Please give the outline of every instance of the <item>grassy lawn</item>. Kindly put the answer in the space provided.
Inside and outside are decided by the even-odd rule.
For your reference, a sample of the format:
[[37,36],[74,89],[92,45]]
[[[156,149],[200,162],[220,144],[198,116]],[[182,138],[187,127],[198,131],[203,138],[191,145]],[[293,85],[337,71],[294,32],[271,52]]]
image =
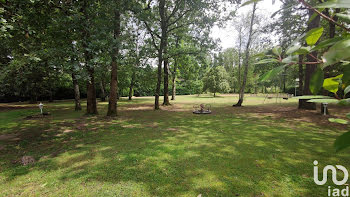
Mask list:
[[[107,107],[107,103],[99,103],[99,116],[84,116],[84,112],[75,112],[72,101],[47,104],[46,108],[52,113],[51,117],[40,119],[24,119],[29,115],[38,113],[38,108],[29,108],[0,111],[0,135],[12,138],[0,140],[0,196],[164,196],[248,196],[327,196],[327,186],[317,186],[313,181],[313,161],[318,160],[320,166],[340,164],[350,169],[350,158],[347,150],[336,154],[332,146],[335,138],[346,130],[342,127],[338,127],[332,123],[326,123],[326,118],[314,112],[301,112],[296,109],[297,105],[295,100],[281,101],[270,100],[263,104],[264,98],[247,97],[246,107],[240,108],[230,107],[238,98],[231,96],[221,96],[214,98],[207,96],[177,96],[177,100],[169,107],[165,107],[159,111],[152,111],[153,97],[137,98],[132,101],[122,99],[119,104],[120,116],[113,119],[105,117]],[[192,105],[206,102],[212,105],[213,115],[192,115]],[[15,161],[25,155],[30,155],[36,159],[36,163],[28,166],[23,166]]]

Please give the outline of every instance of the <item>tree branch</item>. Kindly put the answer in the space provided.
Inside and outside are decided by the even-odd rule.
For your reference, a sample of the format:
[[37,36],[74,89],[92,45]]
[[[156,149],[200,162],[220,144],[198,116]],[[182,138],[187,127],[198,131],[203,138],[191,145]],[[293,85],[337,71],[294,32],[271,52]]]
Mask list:
[[307,3],[303,0],[297,0],[301,3],[307,7],[312,10],[325,19],[334,24],[342,28],[348,32],[350,32],[350,29],[341,24],[337,22],[331,18],[327,16],[313,7],[309,4]]
[[183,18],[188,12],[192,11],[192,9],[189,9],[185,11],[176,19],[175,18],[175,22],[174,20],[173,22],[168,24],[167,26],[170,27],[170,26],[175,24]]
[[143,21],[145,25],[151,36],[152,40],[152,42],[157,51],[159,51],[160,50],[156,43],[155,39],[154,34],[158,37],[159,37],[159,35],[152,31],[150,27],[149,26],[146,21]]

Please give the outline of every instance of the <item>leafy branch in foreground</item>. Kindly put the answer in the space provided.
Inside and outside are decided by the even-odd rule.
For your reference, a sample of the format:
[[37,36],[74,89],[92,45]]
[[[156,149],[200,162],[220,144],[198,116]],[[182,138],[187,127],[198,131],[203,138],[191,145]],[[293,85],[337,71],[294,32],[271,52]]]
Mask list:
[[[299,99],[310,99],[306,102],[317,103],[334,103],[340,105],[350,105],[350,99],[345,98],[350,91],[350,38],[348,24],[344,25],[335,21],[315,8],[350,8],[350,2],[345,0],[339,0],[320,4],[314,8],[303,0],[298,1],[322,17],[336,25],[347,31],[343,36],[327,39],[319,43],[319,41],[324,32],[324,28],[322,27],[313,28],[295,40],[287,49],[285,53],[286,57],[282,58],[282,49],[278,46],[272,49],[273,56],[268,56],[269,58],[260,60],[257,64],[277,63],[281,65],[271,70],[260,77],[261,81],[269,80],[281,73],[287,66],[298,64],[316,64],[317,68],[310,78],[309,88],[313,96],[308,96],[296,97]],[[337,138],[334,144],[336,151],[342,150],[350,146],[350,131]],[[342,73],[336,76],[325,78],[324,69],[329,66],[335,64],[340,64],[343,68]],[[334,97],[323,96],[317,95],[322,88],[333,94]],[[298,61],[298,55],[302,55],[310,57],[314,61],[310,62]],[[330,118],[329,121],[342,124],[349,124],[349,121],[341,119],[334,119]],[[343,21],[350,22],[345,19],[350,19],[350,15],[346,14],[341,14]],[[319,57],[311,53],[316,51],[325,52]],[[346,115],[350,119],[350,113]],[[305,42],[308,46],[303,46]],[[340,92],[344,96],[339,96]]]

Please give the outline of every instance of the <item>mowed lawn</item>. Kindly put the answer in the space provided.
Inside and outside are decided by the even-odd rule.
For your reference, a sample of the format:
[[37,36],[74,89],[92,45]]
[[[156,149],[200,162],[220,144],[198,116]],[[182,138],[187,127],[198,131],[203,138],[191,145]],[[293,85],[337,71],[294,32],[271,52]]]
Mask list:
[[[220,96],[215,98],[206,95],[200,96],[178,96],[172,106],[166,107],[159,111],[153,111],[152,106],[154,101],[152,97],[136,98],[132,101],[127,101],[124,97],[119,103],[119,116],[115,118],[106,118],[107,103],[98,103],[99,116],[85,116],[83,112],[74,112],[74,106],[72,101],[45,103],[45,109],[51,112],[52,116],[43,118],[25,118],[38,112],[38,108],[8,109],[0,111],[0,196],[178,196],[327,196],[327,185],[331,185],[331,178],[325,186],[317,186],[313,181],[313,161],[318,159],[320,170],[326,165],[340,164],[350,169],[349,149],[336,154],[332,146],[336,137],[345,132],[345,128],[332,123],[326,123],[327,118],[315,112],[304,112],[297,109],[297,100],[269,100],[263,104],[264,97],[247,97],[243,108],[230,107],[237,101],[237,96]],[[192,115],[192,105],[202,103],[212,104],[213,115]],[[25,155],[32,156],[37,160],[33,165],[24,166],[16,161]],[[33,107],[30,105],[20,105],[24,107]]]

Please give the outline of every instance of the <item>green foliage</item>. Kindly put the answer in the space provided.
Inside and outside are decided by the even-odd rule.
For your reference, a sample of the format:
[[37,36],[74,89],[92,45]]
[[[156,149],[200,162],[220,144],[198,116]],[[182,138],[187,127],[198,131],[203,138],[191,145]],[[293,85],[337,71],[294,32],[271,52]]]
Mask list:
[[204,85],[203,89],[204,91],[208,90],[213,93],[218,93],[216,92],[222,93],[226,93],[230,91],[230,86],[228,80],[228,75],[224,67],[222,66],[216,66],[218,67],[211,68],[205,75],[203,79],[203,83]]
[[327,66],[340,62],[341,60],[345,60],[349,58],[350,58],[350,52],[349,54],[350,46],[350,38],[346,38],[342,40],[335,43],[323,56],[324,65]]
[[315,45],[322,35],[323,33],[324,28],[322,27],[317,27],[319,28],[310,29],[312,30],[308,31],[305,37],[306,43],[310,46],[311,46]]
[[311,99],[306,102],[315,103],[331,103],[335,104],[339,103],[339,100],[331,98],[332,99]]
[[348,14],[336,13],[335,15],[339,17],[339,19],[345,22],[350,23],[350,15]]
[[329,0],[329,1],[322,3],[316,6],[316,8],[350,8],[350,2],[347,0]]
[[[337,138],[334,144],[335,150],[338,152],[344,149],[349,147],[350,145],[350,132],[347,132],[343,134]],[[345,122],[344,120],[343,122]]]
[[332,98],[332,97],[320,95],[306,95],[302,96],[295,97],[293,98],[300,99],[328,99]]
[[280,62],[276,59],[274,59],[270,58],[272,59],[263,59],[255,63],[255,65],[264,64],[274,63],[278,63]]
[[348,124],[349,122],[347,120],[341,119],[329,118],[329,121],[335,123],[344,124]]
[[338,75],[338,76],[330,78],[328,78],[324,79],[323,86],[323,88],[331,92],[336,94],[339,88],[340,82],[341,79],[343,75]]
[[321,68],[317,68],[317,70],[315,71],[311,77],[310,82],[310,89],[311,93],[315,95],[319,93],[318,92],[321,90],[324,80],[324,73],[322,69]]
[[271,70],[260,77],[259,81],[263,81],[261,82],[265,81],[270,80],[274,77],[275,77],[283,71],[285,67],[285,65],[281,66],[279,66]]
[[276,56],[280,56],[282,53],[282,48],[279,46],[277,46],[273,48],[272,51]]

